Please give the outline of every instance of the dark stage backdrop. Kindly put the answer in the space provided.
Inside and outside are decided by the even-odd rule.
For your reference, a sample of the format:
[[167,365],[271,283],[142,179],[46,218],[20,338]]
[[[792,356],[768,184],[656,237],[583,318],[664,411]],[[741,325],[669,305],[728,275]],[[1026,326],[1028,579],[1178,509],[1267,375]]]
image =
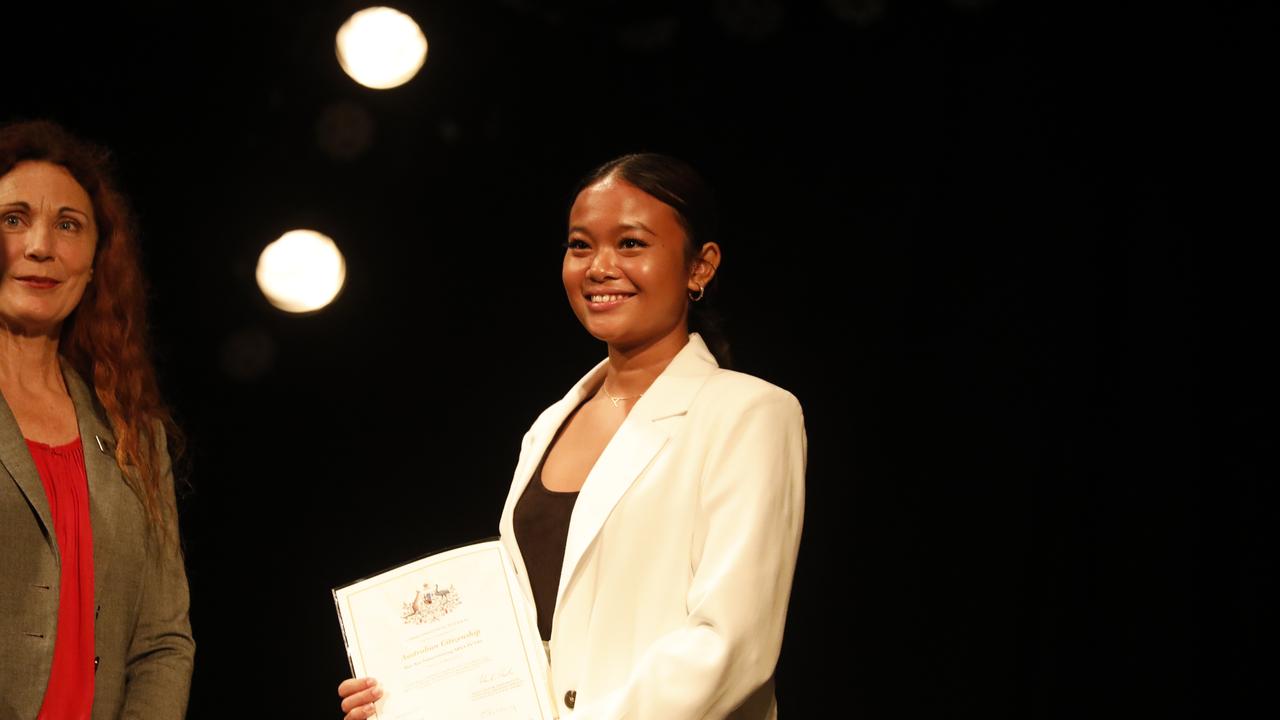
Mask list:
[[[43,12],[5,8],[0,119],[50,116],[114,148],[141,219],[162,384],[190,438],[188,485],[181,504],[198,650],[190,717],[338,717],[335,687],[347,670],[329,588],[437,548],[494,534],[524,429],[604,352],[574,321],[557,278],[569,188],[581,172],[621,151],[656,150],[683,156],[705,171],[724,205],[722,296],[738,368],[793,390],[805,407],[810,444],[806,528],[777,685],[784,717],[1229,717],[1274,679],[1274,664],[1252,660],[1274,628],[1273,492],[1260,475],[1262,346],[1276,326],[1259,312],[1267,272],[1248,247],[1269,236],[1246,221],[1274,199],[1231,166],[1258,161],[1276,17],[1264,2],[1221,8],[959,0],[915,3],[879,0],[570,3],[566,2],[404,2],[432,43],[424,72],[403,88],[378,92],[355,86],[335,63],[332,35],[357,3],[127,3]],[[348,258],[349,284],[332,308],[305,318],[274,311],[257,291],[252,272],[263,245],[296,226],[332,235]]]

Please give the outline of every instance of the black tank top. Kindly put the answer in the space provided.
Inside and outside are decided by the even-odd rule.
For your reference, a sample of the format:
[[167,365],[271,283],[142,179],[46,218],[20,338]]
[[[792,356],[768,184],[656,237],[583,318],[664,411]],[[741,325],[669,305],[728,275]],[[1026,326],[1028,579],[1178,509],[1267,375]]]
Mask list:
[[547,489],[542,481],[542,469],[550,450],[549,446],[513,511],[513,529],[526,569],[536,605],[538,627],[542,640],[549,641],[560,575],[563,564],[570,519],[579,492],[558,492]]

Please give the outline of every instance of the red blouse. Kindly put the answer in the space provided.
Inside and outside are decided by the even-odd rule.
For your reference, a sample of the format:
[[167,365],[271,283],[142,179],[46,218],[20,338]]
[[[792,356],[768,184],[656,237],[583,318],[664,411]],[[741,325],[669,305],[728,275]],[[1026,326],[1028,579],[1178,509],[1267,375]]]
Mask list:
[[60,555],[60,591],[52,667],[38,720],[87,720],[91,714],[94,690],[94,624],[95,614],[93,550],[88,487],[82,444],[78,438],[71,442],[57,447],[31,440],[27,443],[47,496]]

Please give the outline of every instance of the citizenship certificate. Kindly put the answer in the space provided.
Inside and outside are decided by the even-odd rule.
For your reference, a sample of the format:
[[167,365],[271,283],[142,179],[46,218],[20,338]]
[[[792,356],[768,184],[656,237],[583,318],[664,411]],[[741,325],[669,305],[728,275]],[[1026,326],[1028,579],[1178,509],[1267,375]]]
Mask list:
[[498,540],[489,540],[437,553],[333,590],[353,677],[375,677],[385,693],[375,705],[377,717],[387,720],[552,720],[546,654],[504,549]]

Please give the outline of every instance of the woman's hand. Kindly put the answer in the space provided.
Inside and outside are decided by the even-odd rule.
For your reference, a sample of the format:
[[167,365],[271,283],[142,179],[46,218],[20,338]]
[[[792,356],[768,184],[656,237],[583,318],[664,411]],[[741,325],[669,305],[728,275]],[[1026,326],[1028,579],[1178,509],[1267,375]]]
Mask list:
[[338,694],[342,699],[341,708],[345,714],[344,720],[365,720],[374,716],[374,707],[373,703],[383,695],[382,689],[374,678],[353,678],[343,681],[338,688]]

